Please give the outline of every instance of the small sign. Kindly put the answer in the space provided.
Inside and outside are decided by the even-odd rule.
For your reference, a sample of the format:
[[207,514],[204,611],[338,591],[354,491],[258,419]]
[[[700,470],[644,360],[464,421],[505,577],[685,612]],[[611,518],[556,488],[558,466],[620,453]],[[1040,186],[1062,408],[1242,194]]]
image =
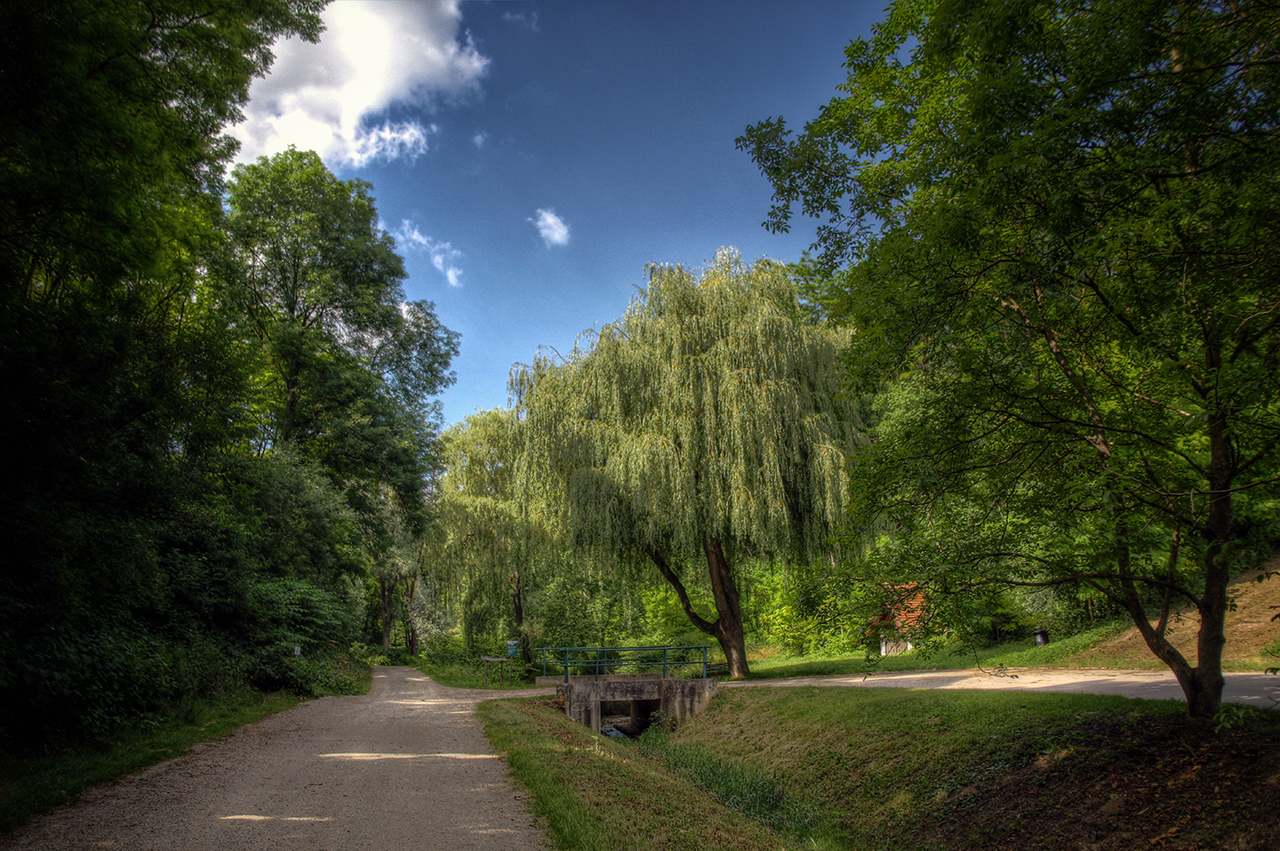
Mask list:
[[508,658],[515,658],[518,654],[518,642],[510,639],[506,644],[506,654]]
[[296,657],[300,656],[301,652],[300,646],[295,645],[293,649],[293,655]]

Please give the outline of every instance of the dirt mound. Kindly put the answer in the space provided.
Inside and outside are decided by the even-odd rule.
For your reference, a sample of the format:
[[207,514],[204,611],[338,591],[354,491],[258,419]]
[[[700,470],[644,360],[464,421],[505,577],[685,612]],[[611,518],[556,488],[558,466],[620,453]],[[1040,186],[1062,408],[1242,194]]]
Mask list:
[[[1280,556],[1260,569],[1240,575],[1229,586],[1228,593],[1235,606],[1226,615],[1225,632],[1227,640],[1223,655],[1224,663],[1250,666],[1259,664],[1280,665],[1280,659],[1268,654],[1280,640],[1280,621],[1271,621],[1280,611],[1280,567]],[[1163,667],[1153,656],[1135,626],[1070,659],[1067,664],[1083,666],[1130,666]],[[1196,642],[1200,619],[1193,607],[1178,611],[1171,619],[1167,634],[1171,642],[1192,663],[1197,659]],[[1275,574],[1262,581],[1257,580],[1269,573]]]

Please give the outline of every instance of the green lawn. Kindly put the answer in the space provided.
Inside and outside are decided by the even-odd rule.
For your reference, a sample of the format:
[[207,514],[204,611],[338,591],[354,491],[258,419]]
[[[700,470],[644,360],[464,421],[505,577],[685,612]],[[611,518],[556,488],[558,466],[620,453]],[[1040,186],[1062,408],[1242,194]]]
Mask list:
[[751,661],[751,678],[768,678],[832,675],[849,675],[893,671],[970,669],[979,667],[989,670],[1005,667],[1037,667],[1070,666],[1074,656],[1123,630],[1128,624],[1117,622],[1098,626],[1093,629],[1062,639],[1053,639],[1048,644],[1037,646],[1033,639],[1017,640],[977,649],[954,643],[934,652],[914,651],[898,655],[869,659],[863,653],[836,657],[788,657],[776,655]]

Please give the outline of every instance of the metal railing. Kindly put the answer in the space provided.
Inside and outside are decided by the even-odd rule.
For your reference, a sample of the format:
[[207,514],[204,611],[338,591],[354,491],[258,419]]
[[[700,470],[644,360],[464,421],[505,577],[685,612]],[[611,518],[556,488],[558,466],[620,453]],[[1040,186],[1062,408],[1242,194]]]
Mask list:
[[549,665],[562,667],[565,683],[569,681],[570,672],[575,669],[579,674],[592,673],[597,681],[601,675],[617,669],[633,669],[637,673],[644,668],[656,670],[660,665],[663,678],[667,678],[669,669],[690,666],[700,666],[703,678],[707,678],[707,661],[709,645],[692,646],[606,647],[587,648],[575,647],[534,648],[541,655],[542,675],[547,677]]

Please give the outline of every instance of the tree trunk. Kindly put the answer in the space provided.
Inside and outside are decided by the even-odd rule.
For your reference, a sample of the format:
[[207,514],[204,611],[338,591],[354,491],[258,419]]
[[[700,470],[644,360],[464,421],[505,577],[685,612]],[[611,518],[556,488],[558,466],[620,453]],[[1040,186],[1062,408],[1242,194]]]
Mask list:
[[731,677],[740,678],[749,674],[745,645],[745,636],[738,589],[730,567],[724,555],[719,542],[707,540],[704,545],[718,616],[715,635],[724,652]]
[[405,578],[406,645],[410,656],[416,657],[418,653],[419,636],[413,613],[413,600],[416,593],[418,578],[415,574]]
[[394,606],[394,590],[389,579],[380,577],[378,581],[382,636],[382,645],[385,650],[389,650]]
[[651,549],[649,555],[665,579],[673,588],[690,623],[701,631],[717,639],[725,655],[731,677],[738,678],[748,676],[749,670],[745,647],[745,639],[738,588],[719,542],[707,540],[704,545],[717,613],[717,620],[713,623],[702,618],[693,607],[683,584],[662,555]]
[[[1167,613],[1162,614],[1159,624],[1153,627],[1145,612],[1135,583],[1130,579],[1122,579],[1124,595],[1117,599],[1126,609],[1152,653],[1169,667],[1176,676],[1187,703],[1189,717],[1203,720],[1212,718],[1219,711],[1225,680],[1222,674],[1221,655],[1225,644],[1224,627],[1226,609],[1228,569],[1216,564],[1221,549],[1219,543],[1211,542],[1206,555],[1206,581],[1204,594],[1197,602],[1201,624],[1198,638],[1197,663],[1194,667],[1166,637]],[[1119,565],[1122,577],[1129,573],[1129,555],[1127,546],[1121,546]]]
[[517,639],[519,644],[520,658],[527,664],[532,664],[532,656],[530,643],[524,629],[524,622],[521,577],[519,568],[515,568],[510,581],[514,619],[517,630]]
[[[1218,414],[1210,415],[1208,423],[1210,453],[1209,488],[1208,544],[1205,555],[1205,582],[1203,594],[1198,603],[1201,624],[1197,640],[1197,665],[1193,683],[1183,685],[1191,717],[1211,718],[1219,711],[1225,680],[1222,673],[1222,654],[1225,647],[1225,618],[1228,606],[1227,588],[1230,578],[1230,565],[1223,551],[1223,544],[1231,539],[1233,518],[1232,492],[1232,448],[1225,416]],[[1209,356],[1216,360],[1216,346],[1209,346]]]

